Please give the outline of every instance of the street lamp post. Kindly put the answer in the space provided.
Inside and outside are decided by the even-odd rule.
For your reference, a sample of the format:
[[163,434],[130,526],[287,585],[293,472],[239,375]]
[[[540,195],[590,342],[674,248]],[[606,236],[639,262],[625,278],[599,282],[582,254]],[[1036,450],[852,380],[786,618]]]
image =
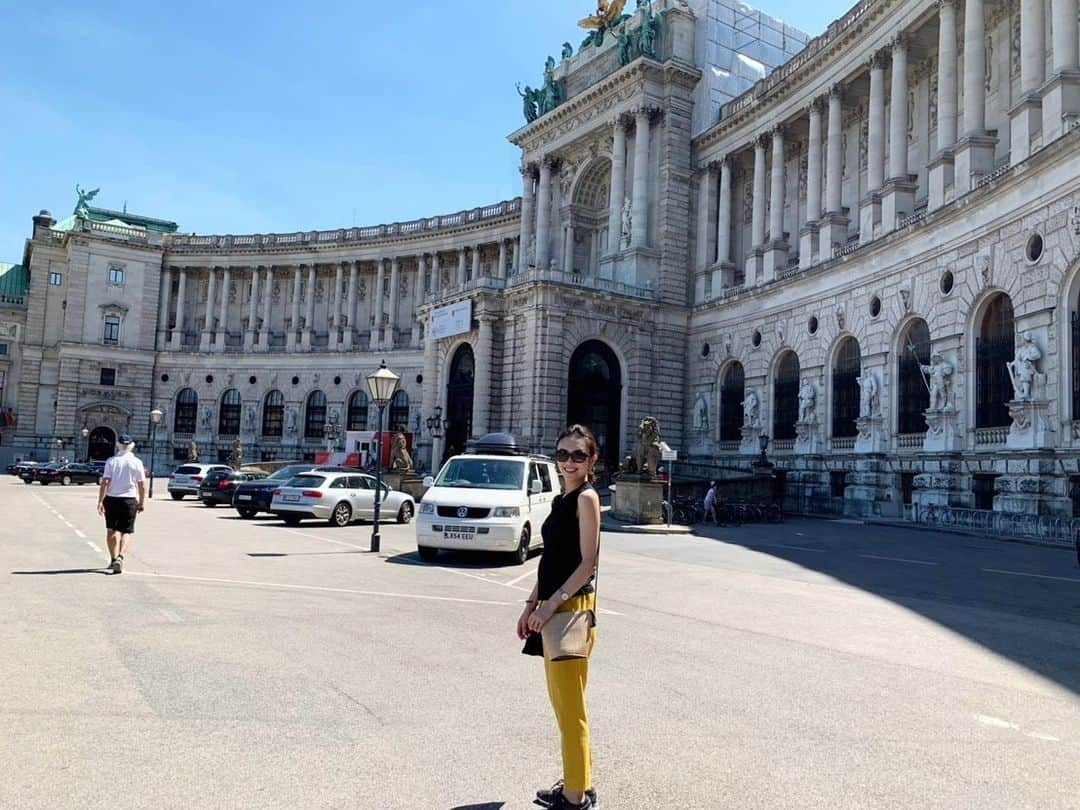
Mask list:
[[63,439],[57,438],[55,441],[56,449],[56,453],[54,459],[57,463],[61,461],[61,456],[63,445]]
[[84,443],[85,449],[85,460],[88,464],[90,460],[89,455],[89,450],[88,437],[90,432],[88,428],[84,426],[81,430],[81,435]]
[[150,447],[151,456],[150,465],[151,470],[148,497],[153,499],[154,474],[156,441],[156,427],[162,421],[163,413],[160,409],[155,408],[150,413],[151,426]]
[[370,396],[377,409],[376,438],[376,488],[374,506],[373,528],[370,551],[375,552],[380,551],[380,510],[382,494],[381,483],[381,436],[383,424],[383,414],[386,407],[392,399],[398,388],[400,377],[389,370],[384,360],[377,371],[366,377]]

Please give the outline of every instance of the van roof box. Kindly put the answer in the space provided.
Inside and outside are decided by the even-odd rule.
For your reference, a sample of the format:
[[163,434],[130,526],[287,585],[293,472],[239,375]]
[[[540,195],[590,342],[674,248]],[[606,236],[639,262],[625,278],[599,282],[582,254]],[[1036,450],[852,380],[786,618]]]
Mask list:
[[466,454],[503,455],[514,456],[529,455],[528,447],[519,443],[513,435],[506,433],[490,433],[475,440],[471,440],[467,443]]

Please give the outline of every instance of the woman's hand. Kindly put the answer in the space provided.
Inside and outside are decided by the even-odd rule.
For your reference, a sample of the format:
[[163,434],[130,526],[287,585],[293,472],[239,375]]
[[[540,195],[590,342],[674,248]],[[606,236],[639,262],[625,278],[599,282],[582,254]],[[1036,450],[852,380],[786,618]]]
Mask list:
[[517,620],[516,631],[519,639],[524,640],[529,635],[528,622],[529,618],[535,610],[535,603],[528,603]]
[[550,600],[532,612],[527,621],[527,627],[530,632],[540,632],[545,624],[549,621],[554,612],[554,608],[553,604]]

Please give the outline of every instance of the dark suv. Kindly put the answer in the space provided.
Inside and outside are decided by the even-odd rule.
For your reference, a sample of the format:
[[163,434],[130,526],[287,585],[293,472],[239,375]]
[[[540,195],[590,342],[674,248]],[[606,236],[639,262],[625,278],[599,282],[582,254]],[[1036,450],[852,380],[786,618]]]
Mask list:
[[354,468],[306,463],[283,467],[260,481],[240,483],[235,489],[232,503],[242,518],[249,519],[254,517],[260,512],[269,512],[274,490],[301,473],[313,471],[334,472],[360,472]]
[[92,483],[96,484],[100,482],[100,477],[97,470],[85,464],[75,463],[57,463],[31,469],[28,473],[24,473],[22,477],[27,484],[34,480],[44,485],[52,483],[59,483],[63,485]]
[[213,470],[206,475],[199,485],[198,490],[198,497],[206,507],[214,507],[220,504],[228,505],[232,503],[235,488],[242,483],[265,479],[267,474],[260,472],[242,472],[227,470]]

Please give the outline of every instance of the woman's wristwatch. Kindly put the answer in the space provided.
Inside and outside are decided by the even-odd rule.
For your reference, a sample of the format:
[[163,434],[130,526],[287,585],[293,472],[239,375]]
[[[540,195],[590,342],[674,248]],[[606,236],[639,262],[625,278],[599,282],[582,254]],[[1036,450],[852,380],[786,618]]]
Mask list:
[[569,594],[565,591],[560,592],[560,598],[562,602],[566,602],[567,601],[571,598]]

